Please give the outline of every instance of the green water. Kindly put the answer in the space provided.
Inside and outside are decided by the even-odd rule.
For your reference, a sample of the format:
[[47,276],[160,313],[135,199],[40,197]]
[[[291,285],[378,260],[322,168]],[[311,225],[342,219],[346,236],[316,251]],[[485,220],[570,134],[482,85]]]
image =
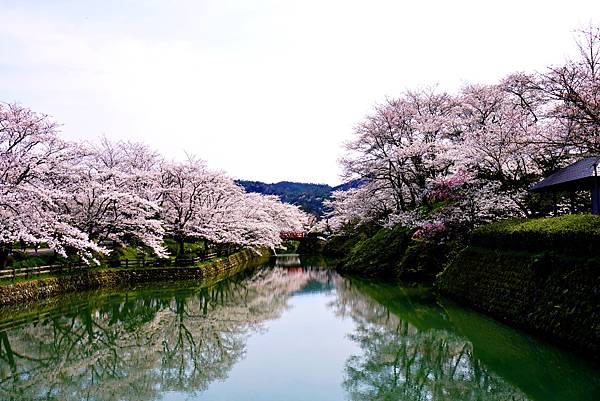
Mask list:
[[312,260],[303,263],[288,256],[213,285],[191,282],[143,286],[120,291],[88,293],[67,296],[33,307],[0,310],[0,400],[208,400],[239,401],[432,400],[600,400],[600,372],[585,361],[475,313],[438,298],[426,290],[373,283],[341,277]]

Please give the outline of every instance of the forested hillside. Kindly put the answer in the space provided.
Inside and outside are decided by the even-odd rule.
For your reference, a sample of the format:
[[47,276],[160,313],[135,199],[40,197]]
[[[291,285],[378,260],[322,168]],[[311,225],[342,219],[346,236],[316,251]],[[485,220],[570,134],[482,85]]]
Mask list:
[[276,195],[280,197],[281,201],[299,206],[304,211],[320,217],[323,215],[323,201],[330,198],[332,191],[345,190],[358,186],[358,182],[354,181],[333,187],[326,184],[302,183],[284,181],[270,184],[258,181],[238,180],[235,182],[241,186],[248,192],[254,192],[267,195]]

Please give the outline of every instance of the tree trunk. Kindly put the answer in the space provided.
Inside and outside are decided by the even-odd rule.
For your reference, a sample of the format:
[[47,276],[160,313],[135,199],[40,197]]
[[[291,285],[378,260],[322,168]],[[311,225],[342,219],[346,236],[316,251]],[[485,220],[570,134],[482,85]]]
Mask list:
[[0,243],[0,267],[3,269],[7,266],[9,249],[10,249],[10,244],[4,243]]
[[0,332],[0,352],[1,350],[1,346],[5,347],[4,348],[6,357],[12,373],[16,374],[17,370],[16,363],[15,364],[14,354],[11,347],[9,339],[5,331],[1,331],[3,332]]
[[183,236],[179,236],[177,239],[178,243],[178,247],[177,256],[179,258],[183,258],[184,256],[185,249],[184,238]]
[[200,251],[200,255],[202,260],[206,259],[208,253],[207,250],[208,245],[206,239],[202,239],[198,242],[202,244],[202,250]]

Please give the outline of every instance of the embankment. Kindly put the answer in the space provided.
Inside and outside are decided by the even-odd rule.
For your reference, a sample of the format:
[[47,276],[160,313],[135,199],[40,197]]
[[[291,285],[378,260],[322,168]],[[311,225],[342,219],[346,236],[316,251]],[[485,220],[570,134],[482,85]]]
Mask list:
[[396,226],[392,228],[374,228],[368,227],[356,233],[348,234],[333,237],[325,244],[324,253],[328,256],[336,259],[336,268],[340,273],[387,280],[400,280],[406,282],[432,283],[435,277],[441,270],[449,254],[452,254],[454,244],[450,243],[440,244],[413,238],[413,230],[400,226]]
[[[155,281],[204,280],[227,277],[236,273],[253,264],[259,263],[266,256],[261,256],[249,250],[244,250],[226,258],[196,267],[177,267],[130,269],[95,269],[67,276],[41,278],[36,280],[0,286],[0,306],[22,304],[59,295],[80,291],[92,290],[102,288],[116,288],[121,286]],[[268,255],[267,251],[262,251],[263,255]]]
[[561,218],[507,221],[486,226],[474,232],[471,245],[462,251],[437,278],[436,286],[444,295],[492,316],[510,325],[521,328],[596,360],[600,360],[600,246],[600,219],[595,216],[565,216]]

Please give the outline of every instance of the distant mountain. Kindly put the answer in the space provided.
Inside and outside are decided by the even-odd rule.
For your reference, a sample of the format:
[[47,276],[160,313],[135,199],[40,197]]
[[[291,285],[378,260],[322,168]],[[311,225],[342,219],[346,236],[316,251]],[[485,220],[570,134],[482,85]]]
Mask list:
[[364,181],[360,179],[356,179],[339,185],[332,188],[332,192],[337,191],[346,191],[350,189],[358,188],[362,185]]
[[324,211],[323,206],[323,201],[330,198],[332,191],[345,190],[359,186],[360,182],[357,180],[334,187],[325,184],[301,183],[284,181],[271,184],[257,181],[237,180],[236,183],[244,188],[248,192],[253,192],[268,195],[278,195],[283,202],[290,203],[299,206],[302,210],[320,217],[323,216]]

